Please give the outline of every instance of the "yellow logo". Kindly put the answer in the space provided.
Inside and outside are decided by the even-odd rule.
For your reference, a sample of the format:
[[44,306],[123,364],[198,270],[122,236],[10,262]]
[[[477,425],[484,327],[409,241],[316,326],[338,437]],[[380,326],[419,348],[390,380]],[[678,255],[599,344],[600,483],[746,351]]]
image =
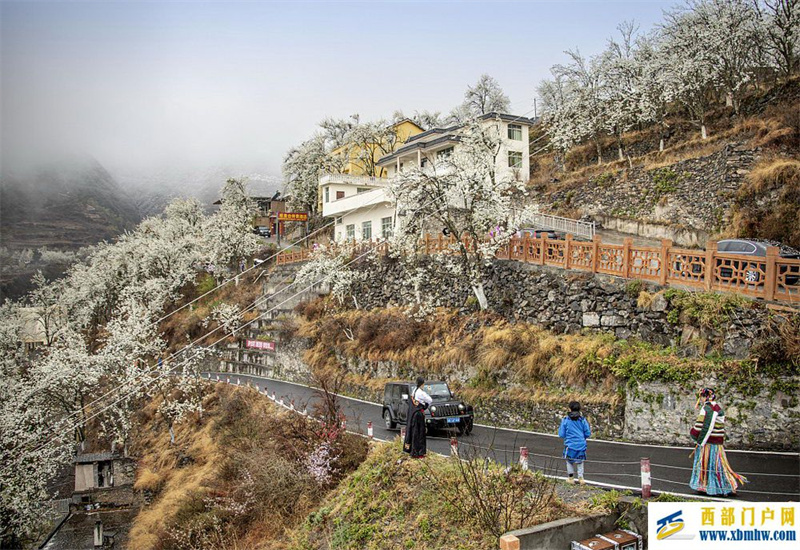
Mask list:
[[682,530],[684,527],[684,520],[681,518],[682,510],[679,511],[663,518],[657,520],[657,539],[662,540],[675,534]]

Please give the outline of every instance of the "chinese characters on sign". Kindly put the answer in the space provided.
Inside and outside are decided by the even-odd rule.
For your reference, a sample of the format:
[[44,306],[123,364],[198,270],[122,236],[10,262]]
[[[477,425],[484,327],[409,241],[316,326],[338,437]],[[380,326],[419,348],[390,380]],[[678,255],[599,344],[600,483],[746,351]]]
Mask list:
[[257,340],[252,340],[248,339],[245,344],[246,348],[255,349],[265,350],[270,351],[275,351],[275,343]]
[[308,221],[308,214],[305,212],[278,212],[277,215],[279,221]]

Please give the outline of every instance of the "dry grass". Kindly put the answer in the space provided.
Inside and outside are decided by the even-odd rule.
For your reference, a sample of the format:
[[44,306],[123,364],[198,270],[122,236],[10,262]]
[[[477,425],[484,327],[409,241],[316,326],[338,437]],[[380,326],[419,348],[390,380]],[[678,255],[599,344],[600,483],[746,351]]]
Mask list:
[[217,547],[248,549],[280,546],[287,530],[293,527],[318,505],[324,494],[340,479],[356,468],[365,457],[367,448],[365,440],[351,435],[340,435],[331,440],[339,471],[335,472],[329,484],[321,485],[312,479],[304,465],[305,458],[324,438],[322,425],[300,416],[282,411],[251,389],[217,384],[211,389],[204,402],[205,413],[202,418],[195,415],[176,425],[176,444],[171,447],[165,425],[158,424],[157,402],[150,403],[138,416],[140,438],[134,444],[140,456],[136,488],[152,492],[152,502],[141,509],[132,528],[129,547],[148,550],[171,550],[188,547],[206,550]]
[[731,224],[726,236],[737,237],[760,238],[780,241],[791,246],[800,247],[800,185],[800,160],[782,157],[768,157],[761,161],[748,175],[746,183],[742,185],[737,194]]
[[[223,457],[213,439],[211,422],[208,417],[203,421],[195,417],[189,417],[175,427],[178,445],[174,447],[169,445],[169,436],[166,426],[156,424],[145,430],[138,430],[139,437],[134,447],[139,457],[135,489],[156,491],[157,497],[151,504],[140,511],[131,530],[129,547],[145,550],[157,548],[162,538],[164,526],[174,519],[181,506],[191,495],[207,493]],[[180,454],[191,457],[194,461],[191,467],[177,468]],[[150,402],[143,413],[147,419],[155,419],[156,402]],[[206,406],[212,406],[212,396],[206,399]]]

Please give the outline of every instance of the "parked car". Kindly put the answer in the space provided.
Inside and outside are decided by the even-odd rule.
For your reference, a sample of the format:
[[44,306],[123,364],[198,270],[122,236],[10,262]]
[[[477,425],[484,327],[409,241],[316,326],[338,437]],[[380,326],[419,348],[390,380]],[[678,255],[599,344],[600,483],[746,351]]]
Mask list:
[[527,237],[532,238],[540,238],[544,235],[546,235],[548,239],[555,239],[562,240],[565,238],[565,234],[561,232],[546,229],[528,228],[522,228],[515,233],[515,237],[519,238],[523,238]]
[[[776,245],[779,249],[779,254],[781,258],[800,259],[800,252],[789,247],[767,241],[763,241],[743,239],[727,239],[717,242],[717,251],[725,254],[749,256],[758,258],[767,256],[767,247]],[[758,283],[762,276],[761,271],[754,269],[747,269],[745,272],[745,280],[749,283]],[[787,273],[786,278],[786,284],[792,286],[797,285],[800,281],[800,273]],[[733,273],[733,268],[726,266],[720,266],[719,271],[720,278],[730,278]],[[736,262],[734,262],[734,267],[739,268]]]
[[[452,393],[446,382],[442,381],[429,381],[422,387],[431,397],[433,402],[425,412],[426,427],[428,431],[456,428],[459,435],[469,434],[472,430],[474,419],[474,411],[472,406],[465,403]],[[387,429],[396,429],[397,425],[406,425],[409,405],[409,397],[417,385],[411,382],[390,382],[385,385],[382,414]]]
[[257,228],[257,233],[262,236],[267,238],[271,237],[271,231],[269,227],[264,226],[260,226],[258,227]]

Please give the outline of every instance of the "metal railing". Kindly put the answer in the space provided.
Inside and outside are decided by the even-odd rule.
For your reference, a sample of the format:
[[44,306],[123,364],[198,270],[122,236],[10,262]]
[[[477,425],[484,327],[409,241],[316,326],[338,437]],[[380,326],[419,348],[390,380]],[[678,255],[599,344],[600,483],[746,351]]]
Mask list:
[[596,231],[595,222],[589,222],[583,221],[541,213],[532,214],[528,221],[531,227],[538,229],[544,229],[562,232],[566,234],[570,234],[577,237],[582,237],[590,240],[594,238]]
[[356,185],[383,186],[388,183],[388,179],[374,176],[342,174],[323,174],[319,180],[319,184],[322,185],[333,183]]

